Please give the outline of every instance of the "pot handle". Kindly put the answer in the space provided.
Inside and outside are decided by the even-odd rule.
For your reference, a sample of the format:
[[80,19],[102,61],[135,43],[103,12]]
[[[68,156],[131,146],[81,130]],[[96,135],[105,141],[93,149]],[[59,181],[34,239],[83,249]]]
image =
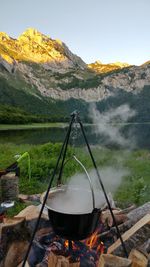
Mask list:
[[94,191],[91,179],[85,167],[84,166],[74,154],[73,157],[80,165],[84,170],[87,176],[89,182],[92,195],[93,209],[95,209],[95,202]]

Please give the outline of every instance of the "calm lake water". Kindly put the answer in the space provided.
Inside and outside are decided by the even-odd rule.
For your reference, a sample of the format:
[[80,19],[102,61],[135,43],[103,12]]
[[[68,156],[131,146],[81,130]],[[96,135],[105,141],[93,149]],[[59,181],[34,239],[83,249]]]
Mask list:
[[[64,127],[58,128],[60,127],[56,127],[52,128],[41,128],[37,129],[19,130],[6,130],[0,131],[0,143],[4,143],[27,144],[43,144],[49,142],[63,142],[65,135],[67,131],[67,127],[62,128]],[[134,143],[136,148],[141,148],[150,149],[150,124],[148,123],[141,123],[139,124],[129,124],[123,125],[122,130],[121,129],[122,134],[129,142]],[[107,136],[102,135],[98,135],[95,131],[94,127],[90,125],[91,126],[85,126],[85,130],[88,140],[91,145],[99,145],[114,146],[117,144],[110,142],[110,141]],[[78,139],[77,137],[76,145],[84,145],[84,140],[80,131],[79,129],[78,131]]]

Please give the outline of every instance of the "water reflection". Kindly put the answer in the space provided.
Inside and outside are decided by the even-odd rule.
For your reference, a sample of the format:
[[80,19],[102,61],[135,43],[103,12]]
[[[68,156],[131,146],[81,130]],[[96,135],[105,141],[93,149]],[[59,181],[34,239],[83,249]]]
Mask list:
[[[63,142],[65,135],[67,131],[67,127],[63,128],[56,127],[52,128],[42,128],[38,129],[18,130],[12,130],[0,131],[0,143],[4,143],[27,144],[43,144],[49,142],[55,143],[56,142]],[[149,149],[150,147],[150,124],[125,124],[122,129],[122,133],[125,138],[130,138],[132,137],[137,148],[144,148]],[[88,140],[91,145],[104,145],[109,147],[113,146],[117,146],[116,144],[109,141],[106,136],[100,135],[98,135],[95,131],[94,127],[90,125],[91,126],[85,126],[85,130]],[[78,137],[76,141],[75,140],[75,145],[84,145],[84,139],[79,129],[78,131]]]

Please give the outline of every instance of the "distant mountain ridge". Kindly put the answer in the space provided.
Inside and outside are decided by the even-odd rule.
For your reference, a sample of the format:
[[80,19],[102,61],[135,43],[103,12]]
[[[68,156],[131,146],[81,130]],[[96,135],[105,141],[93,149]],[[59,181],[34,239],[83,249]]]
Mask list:
[[88,67],[93,70],[97,72],[98,73],[105,73],[120,69],[131,66],[127,63],[116,62],[114,63],[103,64],[101,61],[98,60],[93,63],[89,64],[88,63]]
[[138,95],[142,94],[144,88],[149,88],[150,84],[150,60],[140,66],[131,66],[126,63],[115,62],[117,63],[104,64],[99,61],[88,65],[79,57],[71,52],[67,46],[59,40],[54,40],[32,28],[27,30],[16,39],[9,37],[6,33],[0,32],[0,103],[22,108],[26,112],[45,115],[54,114],[59,114],[61,117],[68,113],[68,111],[77,107],[87,113],[87,105],[91,102],[103,103],[110,99],[115,99],[116,93],[120,98],[129,95]]

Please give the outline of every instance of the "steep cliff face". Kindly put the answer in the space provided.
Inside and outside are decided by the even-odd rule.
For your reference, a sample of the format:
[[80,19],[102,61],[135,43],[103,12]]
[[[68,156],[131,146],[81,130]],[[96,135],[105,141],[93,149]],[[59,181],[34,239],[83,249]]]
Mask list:
[[[71,98],[82,99],[88,102],[99,101],[110,96],[114,94],[118,88],[128,92],[132,92],[135,94],[139,92],[146,86],[150,84],[150,63],[142,66],[135,66],[123,69],[110,74],[100,75],[91,74],[88,70],[77,70],[73,69],[67,72],[63,73],[55,72],[51,70],[47,70],[41,65],[30,63],[27,64],[23,63],[16,63],[15,69],[15,73],[11,74],[6,73],[4,75],[11,84],[15,83],[25,83],[23,87],[28,88],[28,93],[32,93],[32,89],[35,88],[34,93],[37,97],[42,96],[51,98],[57,100],[61,100],[65,101]],[[18,85],[19,90],[19,84]]]
[[85,64],[82,59],[72,53],[67,47],[64,43],[59,40],[54,40],[43,34],[34,29],[28,29],[16,39],[11,38],[6,34],[2,32],[0,34],[0,56],[10,64],[14,61],[20,62],[24,61],[25,62],[33,62],[42,64],[46,69],[58,70],[63,72],[69,68],[77,67],[82,69],[87,68]]
[[[24,100],[20,100],[23,92],[25,100],[26,95],[27,95],[42,101],[65,101],[72,99],[81,100],[88,102],[98,102],[113,96],[120,90],[131,93],[136,94],[140,93],[143,88],[150,85],[150,63],[148,62],[140,66],[129,66],[128,64],[120,63],[103,64],[99,62],[87,66],[82,60],[82,59],[72,53],[64,43],[59,40],[54,40],[47,36],[42,34],[34,29],[28,29],[17,39],[13,39],[4,33],[0,33],[0,80],[2,80],[0,89],[1,97],[0,102],[5,101],[12,104],[14,103],[13,87],[18,95],[18,99],[24,106]],[[8,98],[6,95],[6,88],[9,89]],[[5,90],[3,85],[3,84],[5,84]]]

